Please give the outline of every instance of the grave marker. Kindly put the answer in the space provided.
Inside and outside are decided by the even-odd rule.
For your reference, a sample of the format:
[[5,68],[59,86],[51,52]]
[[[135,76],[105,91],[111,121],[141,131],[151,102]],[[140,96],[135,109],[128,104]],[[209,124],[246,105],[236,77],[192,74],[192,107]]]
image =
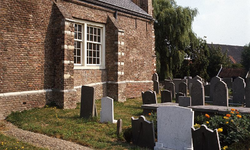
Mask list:
[[193,148],[191,132],[191,127],[193,126],[194,122],[194,113],[192,109],[183,107],[175,106],[166,106],[162,107],[157,108],[157,132],[158,136],[157,140],[158,140],[154,149],[157,150],[169,149],[178,150],[184,150],[191,149]]
[[187,84],[185,82],[181,82],[179,85],[179,92],[184,93],[186,96],[187,94]]
[[191,97],[179,96],[179,106],[181,106],[186,107],[191,106]]
[[176,94],[176,103],[179,103],[179,96],[187,96],[183,93],[179,92]]
[[193,86],[192,84],[191,92],[192,106],[199,105],[204,105],[205,103],[204,87],[201,81],[200,80],[197,80],[193,81]]
[[101,100],[101,105],[100,120],[101,122],[105,122],[116,123],[117,121],[118,120],[114,120],[114,108],[113,99],[109,97],[103,97]]
[[213,98],[213,103],[214,105],[223,106],[227,106],[228,108],[228,89],[226,83],[222,81],[218,81],[214,87]]
[[157,102],[156,92],[154,91],[145,91],[147,92],[142,92],[142,98],[143,104],[156,104]]
[[119,137],[122,133],[122,119],[118,119],[117,124],[117,137]]
[[172,98],[175,98],[175,86],[173,82],[171,81],[169,82],[165,82],[164,90],[165,89],[166,89],[172,92]]
[[210,84],[210,101],[213,101],[213,95],[215,88],[214,88],[216,84],[220,81],[221,81],[221,78],[217,76],[216,76],[212,78]]
[[146,120],[144,116],[141,116],[137,119],[131,118],[132,124],[132,140],[133,144],[143,147],[147,147],[148,148],[153,149],[155,145],[155,140],[154,125],[153,123]]
[[93,87],[83,86],[82,85],[81,94],[81,104],[80,113],[80,117],[86,118],[93,117],[97,116],[95,102],[94,89]]
[[245,91],[246,95],[246,107],[250,107],[250,78],[247,78],[246,81],[246,87]]
[[192,134],[194,150],[221,150],[219,139],[218,132],[219,131],[215,130],[214,131],[206,127],[208,126],[204,125],[200,125],[202,126],[198,129],[194,129],[192,126]]
[[239,77],[238,77],[234,80],[233,85],[233,103],[238,103],[243,104],[245,99],[245,90],[246,84],[243,78]]
[[161,93],[161,103],[170,102],[172,102],[172,95],[171,91],[167,90],[162,90]]

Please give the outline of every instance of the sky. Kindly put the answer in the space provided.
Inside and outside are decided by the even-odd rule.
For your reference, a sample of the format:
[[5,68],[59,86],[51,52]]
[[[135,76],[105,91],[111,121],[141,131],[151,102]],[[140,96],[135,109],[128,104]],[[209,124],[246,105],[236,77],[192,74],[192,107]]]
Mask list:
[[175,0],[178,5],[185,7],[195,8],[198,9],[198,13],[193,22],[192,26],[193,30],[197,35],[197,36],[202,38],[206,37],[207,43],[219,44],[234,45],[243,46],[250,43],[250,0]]

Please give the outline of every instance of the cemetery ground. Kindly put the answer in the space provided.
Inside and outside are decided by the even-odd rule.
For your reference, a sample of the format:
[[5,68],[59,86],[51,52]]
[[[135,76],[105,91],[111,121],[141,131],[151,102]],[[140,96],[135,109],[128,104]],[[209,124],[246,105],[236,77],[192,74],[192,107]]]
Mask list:
[[[100,123],[100,118],[101,100],[96,100],[96,104],[98,113],[98,117],[88,119],[80,118],[80,103],[77,108],[68,110],[59,109],[53,106],[47,106],[43,108],[39,109],[34,109],[26,111],[13,113],[5,119],[18,127],[22,129],[44,134],[53,137],[63,139],[67,141],[71,141],[94,149],[143,149],[130,143],[127,143],[123,136],[121,135],[117,138],[117,125],[110,123]],[[144,113],[141,108],[142,102],[142,98],[137,98],[135,99],[128,99],[125,103],[114,102],[114,114],[115,119],[122,119],[123,125],[123,131],[131,127],[131,117],[137,118]],[[39,149],[11,138],[5,136],[0,133],[0,147],[3,145],[9,149],[17,146],[17,149],[22,149],[22,147],[28,147],[24,149]],[[245,150],[249,150],[250,141],[249,139],[244,141],[236,142],[229,146],[229,149]],[[158,94],[158,102],[160,102],[160,97]],[[148,121],[151,117],[147,117]],[[1,141],[3,143],[1,146]]]

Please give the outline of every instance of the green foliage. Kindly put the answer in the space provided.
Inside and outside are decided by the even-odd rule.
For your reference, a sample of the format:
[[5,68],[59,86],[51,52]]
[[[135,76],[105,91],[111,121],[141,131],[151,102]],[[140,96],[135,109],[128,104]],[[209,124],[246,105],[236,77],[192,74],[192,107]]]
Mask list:
[[247,71],[250,70],[250,42],[249,44],[244,46],[244,49],[241,56],[242,60],[241,63]]
[[216,129],[218,130],[221,144],[222,147],[231,145],[232,144],[238,142],[243,142],[248,138],[250,138],[250,117],[247,115],[241,115],[237,110],[233,109],[232,108],[231,112],[229,112],[225,116],[217,115],[210,117],[207,113],[205,118],[204,116],[198,118],[199,122],[203,122],[203,124],[206,124],[208,128],[213,129],[213,130]]

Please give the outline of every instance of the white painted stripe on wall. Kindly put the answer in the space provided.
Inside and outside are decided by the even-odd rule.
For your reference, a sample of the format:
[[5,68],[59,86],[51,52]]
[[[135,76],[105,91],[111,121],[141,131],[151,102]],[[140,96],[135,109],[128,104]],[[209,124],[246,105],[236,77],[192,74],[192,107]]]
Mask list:
[[35,94],[48,92],[52,92],[52,89],[47,89],[43,90],[38,90],[28,91],[14,92],[2,93],[1,92],[0,97],[15,96],[24,95],[31,94]]

